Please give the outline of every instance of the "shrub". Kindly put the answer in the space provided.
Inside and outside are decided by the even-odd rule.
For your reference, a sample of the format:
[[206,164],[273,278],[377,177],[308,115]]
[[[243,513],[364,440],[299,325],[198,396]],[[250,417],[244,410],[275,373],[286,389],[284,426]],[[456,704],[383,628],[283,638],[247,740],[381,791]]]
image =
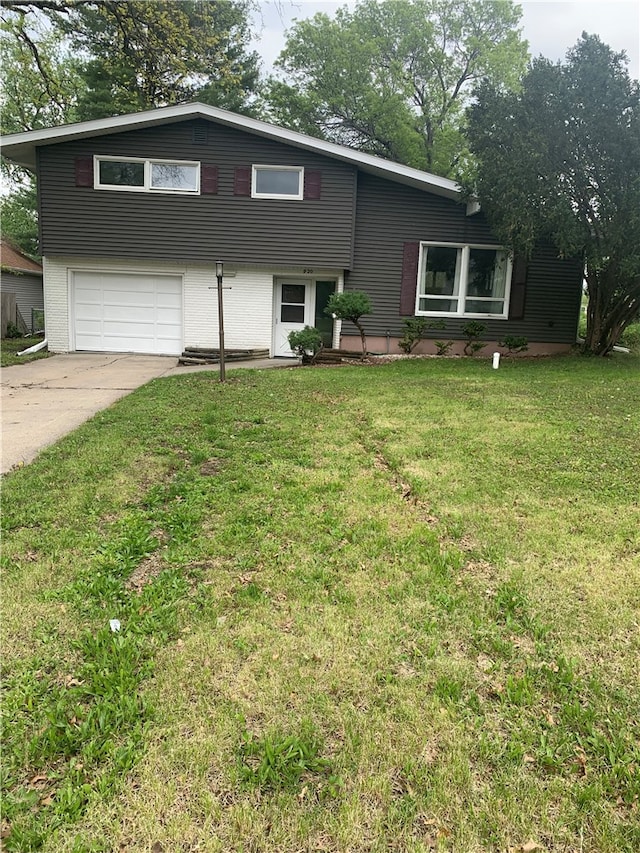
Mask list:
[[312,361],[322,347],[322,336],[318,329],[307,325],[303,330],[289,332],[288,341],[291,348],[303,361],[308,359]]
[[453,345],[454,341],[452,340],[443,341],[441,340],[435,340],[434,343],[437,349],[437,356],[445,356],[449,354],[449,351]]
[[499,342],[498,346],[507,349],[507,355],[511,355],[528,350],[528,338],[524,336],[519,336],[510,335],[505,336],[504,340]]
[[422,336],[427,329],[445,329],[445,324],[443,320],[431,321],[423,317],[415,317],[404,320],[404,327],[403,334],[398,343],[399,347],[407,354],[410,354],[420,340]]
[[7,324],[6,338],[10,338],[13,339],[22,337],[20,330],[17,325],[16,325],[10,321]]
[[629,325],[624,331],[620,340],[620,344],[630,349],[630,351],[636,354],[640,354],[640,323]]
[[470,321],[463,326],[462,330],[467,339],[464,348],[464,353],[470,357],[485,346],[486,342],[478,340],[485,330],[487,326],[477,321]]

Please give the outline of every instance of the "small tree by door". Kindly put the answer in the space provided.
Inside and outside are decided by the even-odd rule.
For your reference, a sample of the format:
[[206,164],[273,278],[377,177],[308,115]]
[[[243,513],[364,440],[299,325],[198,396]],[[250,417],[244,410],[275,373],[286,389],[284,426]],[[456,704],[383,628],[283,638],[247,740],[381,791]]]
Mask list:
[[366,355],[366,337],[364,328],[361,322],[361,318],[365,315],[371,313],[372,309],[371,303],[367,294],[357,291],[349,291],[345,292],[332,294],[327,304],[325,312],[341,320],[347,320],[353,323],[360,333],[362,345],[362,358],[364,359]]

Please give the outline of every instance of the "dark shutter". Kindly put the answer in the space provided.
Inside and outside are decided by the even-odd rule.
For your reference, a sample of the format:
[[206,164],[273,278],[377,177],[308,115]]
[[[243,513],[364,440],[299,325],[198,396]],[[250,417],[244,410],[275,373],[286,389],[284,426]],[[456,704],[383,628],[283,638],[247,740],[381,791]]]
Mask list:
[[251,196],[251,167],[236,167],[234,173],[234,195],[241,196]]
[[75,181],[77,187],[93,187],[93,157],[77,157],[75,160]]
[[400,316],[413,316],[415,312],[418,271],[419,242],[404,243],[403,254],[402,274],[400,300],[400,308],[399,312]]
[[509,320],[520,320],[524,319],[524,314],[526,294],[527,262],[523,255],[516,255],[513,260],[509,310]]
[[201,165],[201,194],[217,194],[218,190],[218,167],[209,165]]
[[305,170],[304,175],[304,200],[319,200],[321,197],[321,171]]

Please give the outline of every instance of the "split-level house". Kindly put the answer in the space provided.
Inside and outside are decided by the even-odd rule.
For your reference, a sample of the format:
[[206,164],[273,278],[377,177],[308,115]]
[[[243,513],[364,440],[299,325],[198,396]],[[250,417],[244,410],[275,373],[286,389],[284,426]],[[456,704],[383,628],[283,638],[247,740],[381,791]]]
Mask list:
[[[552,246],[541,246],[528,262],[514,258],[493,237],[478,203],[468,203],[453,181],[211,106],[195,103],[6,136],[2,154],[37,173],[47,337],[51,351],[95,351],[179,354],[185,347],[216,347],[218,335],[215,263],[223,261],[225,342],[232,349],[268,349],[273,357],[291,356],[287,334],[308,325],[320,328],[328,345],[359,349],[357,330],[326,315],[324,306],[333,291],[356,290],[367,292],[374,308],[365,321],[370,351],[397,352],[405,318],[422,316],[443,321],[445,327],[426,334],[463,342],[463,326],[472,319],[484,324],[483,339],[492,344],[510,335],[527,337],[530,352],[558,352],[575,343],[583,272],[578,259],[560,259]],[[416,351],[433,351],[433,343],[425,340]]]

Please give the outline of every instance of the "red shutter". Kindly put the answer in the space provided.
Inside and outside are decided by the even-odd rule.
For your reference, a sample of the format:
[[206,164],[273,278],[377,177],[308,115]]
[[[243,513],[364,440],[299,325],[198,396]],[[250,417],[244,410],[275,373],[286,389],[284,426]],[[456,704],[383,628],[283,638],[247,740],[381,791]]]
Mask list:
[[513,260],[509,310],[509,320],[520,320],[524,319],[524,314],[526,294],[527,264],[526,258],[521,255],[516,255]]
[[251,196],[251,167],[236,167],[234,173],[234,195],[241,196]]
[[319,200],[321,197],[321,177],[322,173],[318,171],[305,170],[304,175],[304,200]]
[[413,316],[415,313],[416,297],[416,291],[418,275],[419,242],[404,243],[400,303],[400,308],[399,312],[400,316]]
[[217,194],[218,190],[218,167],[209,165],[201,165],[201,194]]
[[75,160],[75,182],[77,187],[93,187],[93,157],[77,157]]

